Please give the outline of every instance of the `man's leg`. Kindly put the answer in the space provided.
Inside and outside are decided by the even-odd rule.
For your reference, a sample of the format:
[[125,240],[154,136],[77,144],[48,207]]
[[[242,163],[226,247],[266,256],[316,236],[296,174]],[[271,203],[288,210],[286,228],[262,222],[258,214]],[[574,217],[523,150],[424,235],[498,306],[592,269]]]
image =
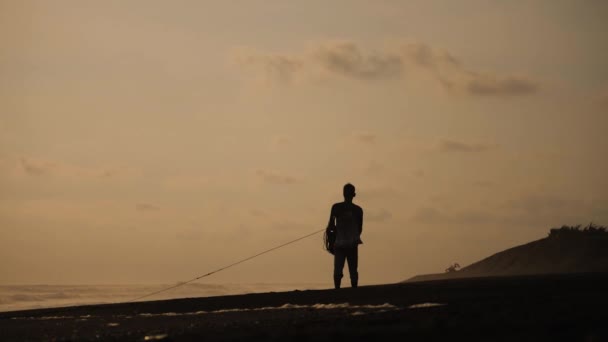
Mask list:
[[357,287],[358,285],[358,247],[348,248],[348,252],[346,255],[346,259],[347,259],[350,277],[352,287]]
[[343,271],[346,255],[345,250],[341,248],[335,248],[334,251],[334,275],[333,273],[334,280],[334,284],[336,289],[339,289],[343,275],[342,271]]

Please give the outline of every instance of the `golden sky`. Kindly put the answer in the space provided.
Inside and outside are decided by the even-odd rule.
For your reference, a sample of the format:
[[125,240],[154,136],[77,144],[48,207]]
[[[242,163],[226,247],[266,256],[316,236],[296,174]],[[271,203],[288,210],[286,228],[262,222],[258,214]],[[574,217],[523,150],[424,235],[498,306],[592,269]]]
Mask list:
[[[453,261],[465,265],[495,252],[545,236],[549,228],[563,224],[608,223],[608,133],[608,3],[604,1],[175,1],[0,1],[0,284],[156,283],[184,280],[326,226],[331,204],[340,200],[343,183],[355,183],[365,217],[360,266],[361,284],[395,282],[420,273],[440,272]],[[321,235],[216,275],[209,282],[331,282],[332,258],[321,249]]]

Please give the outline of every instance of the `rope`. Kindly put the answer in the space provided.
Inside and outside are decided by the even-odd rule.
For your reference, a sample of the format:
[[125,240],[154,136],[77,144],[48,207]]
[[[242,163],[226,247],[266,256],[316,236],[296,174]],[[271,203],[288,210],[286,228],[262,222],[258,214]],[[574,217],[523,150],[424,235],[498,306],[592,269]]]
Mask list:
[[132,302],[164,292],[187,284],[221,271],[255,258],[262,255],[283,247],[304,239],[317,234],[326,230],[325,229],[319,230],[314,232],[296,239],[272,248],[259,253],[241,260],[215,270],[200,276],[194,278],[184,282],[181,282],[177,284],[133,299],[132,299],[127,302]]

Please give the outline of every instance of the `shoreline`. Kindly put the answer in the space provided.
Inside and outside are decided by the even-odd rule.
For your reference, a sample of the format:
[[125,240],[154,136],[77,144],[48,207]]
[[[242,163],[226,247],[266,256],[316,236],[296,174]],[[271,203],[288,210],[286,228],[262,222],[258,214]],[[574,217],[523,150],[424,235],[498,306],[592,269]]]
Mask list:
[[604,322],[608,305],[608,273],[596,273],[457,279],[365,286],[355,289],[290,291],[194,298],[190,298],[14,311],[0,313],[0,332],[6,340],[34,340],[63,339],[93,340],[97,339],[140,340],[152,334],[173,340],[186,340],[202,338],[209,340],[235,339],[242,340],[257,336],[272,340],[291,338],[322,339],[332,333],[358,340],[356,336],[380,337],[421,337],[435,339],[468,336],[468,340],[485,339],[511,340],[517,338],[570,340],[582,338],[608,337]]
[[[69,284],[57,285],[42,284],[34,285],[30,284],[22,285],[0,285],[0,313],[4,312],[69,307],[87,305],[107,304],[127,302],[146,294],[179,284],[177,282],[172,284],[149,284],[145,285],[137,284]],[[226,283],[222,284],[214,283],[195,283],[186,285],[149,297],[142,300],[158,300],[217,296],[272,292],[282,292],[297,289],[301,290],[314,289],[329,289],[330,283]]]

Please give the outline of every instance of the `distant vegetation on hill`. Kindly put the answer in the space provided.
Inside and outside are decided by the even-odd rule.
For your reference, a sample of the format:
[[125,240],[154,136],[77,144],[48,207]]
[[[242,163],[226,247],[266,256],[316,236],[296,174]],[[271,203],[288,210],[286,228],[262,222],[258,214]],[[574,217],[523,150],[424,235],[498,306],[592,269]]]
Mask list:
[[542,239],[508,249],[490,256],[480,261],[474,263],[459,270],[455,267],[448,268],[445,273],[418,275],[406,281],[419,281],[460,278],[541,274],[560,273],[575,273],[608,272],[608,229],[604,226],[591,223],[587,225],[565,226],[550,229],[548,236]]
[[581,229],[582,225],[570,226],[565,225],[559,228],[552,228],[549,233],[549,237],[558,237],[581,236],[587,236],[594,235],[598,236],[600,235],[607,236],[608,232],[607,227],[590,223],[590,224]]

